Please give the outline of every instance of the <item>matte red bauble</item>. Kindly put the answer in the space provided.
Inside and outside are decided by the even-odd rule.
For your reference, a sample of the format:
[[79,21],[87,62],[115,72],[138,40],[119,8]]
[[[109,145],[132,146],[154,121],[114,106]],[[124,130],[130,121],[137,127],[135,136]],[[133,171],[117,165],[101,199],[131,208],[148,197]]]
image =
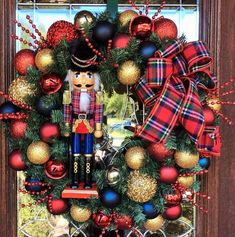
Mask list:
[[132,218],[129,216],[125,216],[117,215],[115,218],[115,224],[116,224],[118,229],[122,230],[126,230],[131,229],[133,225]]
[[57,21],[50,26],[47,33],[47,41],[50,46],[54,47],[58,45],[63,40],[67,40],[65,41],[70,42],[78,38],[78,34],[75,27],[72,23],[62,20],[58,21]]
[[176,25],[172,20],[162,17],[160,18],[155,20],[154,25],[154,31],[155,33],[161,40],[165,38],[172,39],[173,39],[177,38],[178,32],[177,26]]
[[204,120],[206,125],[210,125],[214,122],[215,118],[214,112],[208,107],[204,108],[203,109]]
[[175,182],[177,179],[179,174],[176,168],[174,167],[161,167],[160,170],[160,182],[166,183],[168,184],[175,183]]
[[20,150],[15,150],[13,151],[9,154],[8,161],[9,166],[13,169],[17,171],[21,171],[27,169],[26,164],[22,157],[22,152],[21,154]]
[[125,48],[128,46],[130,40],[130,36],[129,36],[126,34],[119,34],[115,36],[113,40],[113,43],[112,48],[116,48],[120,49]]
[[180,192],[181,191],[176,190],[178,191],[174,191],[176,192],[172,194],[166,194],[164,197],[164,198],[167,203],[167,205],[177,205],[181,202],[182,198],[182,196]]
[[27,127],[27,122],[26,122],[23,120],[12,120],[10,124],[10,132],[11,136],[15,139],[19,139],[23,137],[24,137]]
[[47,206],[48,211],[52,214],[55,215],[60,215],[65,213],[69,211],[69,205],[67,201],[68,200],[62,199],[49,199]]
[[152,158],[153,158],[157,161],[161,162],[162,161],[166,158],[170,156],[172,156],[174,151],[172,150],[168,150],[164,144],[162,143],[153,143],[148,146],[147,150]]
[[139,15],[132,19],[129,29],[131,36],[141,39],[144,39],[149,37],[151,35],[152,31],[152,20],[148,17],[143,15]]
[[66,165],[63,161],[53,160],[49,160],[45,165],[45,172],[46,176],[52,179],[56,180],[61,179],[65,177],[67,173],[67,169]]
[[49,142],[51,139],[60,137],[60,132],[59,125],[57,124],[52,123],[48,122],[44,123],[40,128],[39,135],[40,135],[40,139],[45,142]]
[[96,226],[98,226],[98,227],[103,229],[104,228],[108,227],[110,225],[112,218],[110,216],[103,214],[105,213],[99,212],[94,214],[93,213],[92,218]]
[[182,209],[181,205],[179,205],[175,206],[167,207],[165,211],[162,215],[165,219],[170,220],[176,220],[180,217],[182,213]]
[[35,57],[36,55],[34,51],[29,49],[23,49],[19,51],[18,51],[15,56],[15,62],[14,60],[16,71],[21,75],[26,75],[28,67],[35,67]]
[[53,94],[59,91],[59,90],[62,86],[62,81],[60,77],[58,75],[54,74],[48,74],[46,75],[45,75],[41,78],[40,85],[43,92],[43,93],[48,95]]

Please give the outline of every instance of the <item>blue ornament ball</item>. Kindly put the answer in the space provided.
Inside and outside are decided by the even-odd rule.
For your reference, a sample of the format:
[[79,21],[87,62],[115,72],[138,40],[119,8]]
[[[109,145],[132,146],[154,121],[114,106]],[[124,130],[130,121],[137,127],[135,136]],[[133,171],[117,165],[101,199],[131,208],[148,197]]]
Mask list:
[[155,205],[154,207],[153,203],[149,202],[145,203],[143,205],[143,212],[145,215],[147,219],[152,219],[156,218],[159,214],[156,210]]
[[43,97],[41,97],[41,99],[40,97],[38,101],[37,99],[36,105],[36,109],[38,112],[39,113],[44,116],[49,117],[51,114],[52,110],[55,110],[60,108],[60,105],[55,102],[49,105],[48,106],[45,102],[45,98]]
[[39,192],[43,190],[45,188],[42,186],[37,184],[37,183],[41,183],[41,181],[39,179],[35,178],[28,177],[27,179],[26,177],[25,183],[26,181],[25,188],[26,190],[32,192]]
[[19,108],[12,103],[10,102],[7,102],[3,103],[0,107],[0,113],[2,114],[15,113],[19,111]]
[[153,42],[149,41],[145,41],[141,44],[140,49],[140,54],[143,58],[148,59],[154,56],[155,53],[157,49],[156,45]]
[[200,167],[204,169],[208,169],[210,166],[210,158],[203,157],[199,159],[199,163],[198,161]]
[[121,202],[121,198],[120,194],[119,194],[111,188],[105,188],[107,189],[103,189],[100,194],[100,198],[103,205],[108,208],[114,208],[120,204]]

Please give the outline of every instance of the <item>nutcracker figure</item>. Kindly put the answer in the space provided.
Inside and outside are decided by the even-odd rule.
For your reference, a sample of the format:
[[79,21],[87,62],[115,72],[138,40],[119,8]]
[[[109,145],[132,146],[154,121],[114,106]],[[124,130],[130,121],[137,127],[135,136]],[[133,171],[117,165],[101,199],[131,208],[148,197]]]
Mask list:
[[97,61],[97,57],[87,45],[85,41],[80,39],[74,42],[71,46],[71,66],[66,79],[69,83],[69,90],[65,90],[63,95],[64,115],[65,125],[71,133],[66,133],[65,136],[70,136],[71,139],[70,173],[72,181],[71,186],[73,188],[78,188],[81,180],[81,168],[82,170],[80,159],[85,158],[84,167],[84,188],[88,189],[92,188],[92,178],[93,150],[94,138],[102,138],[103,102],[103,94],[100,90],[100,82],[96,67],[93,63]]

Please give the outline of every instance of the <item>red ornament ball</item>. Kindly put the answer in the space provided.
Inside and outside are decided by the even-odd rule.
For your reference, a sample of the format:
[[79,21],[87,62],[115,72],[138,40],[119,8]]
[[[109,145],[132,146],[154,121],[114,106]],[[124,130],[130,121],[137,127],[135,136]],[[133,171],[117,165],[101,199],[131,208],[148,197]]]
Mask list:
[[131,229],[133,225],[132,218],[130,216],[126,216],[118,215],[115,218],[115,224],[116,224],[118,229],[122,230],[126,230]]
[[126,34],[119,34],[115,36],[113,40],[112,48],[123,49],[127,47],[129,43],[130,39],[130,36]]
[[9,166],[13,169],[17,171],[21,171],[26,169],[27,167],[25,162],[22,157],[22,152],[21,154],[20,150],[15,150],[13,151],[9,154],[8,161]]
[[30,67],[35,67],[35,57],[36,55],[34,51],[29,49],[22,49],[16,53],[14,62],[16,70],[19,74],[24,76],[25,75],[27,74],[27,69]]
[[160,18],[155,20],[154,25],[154,31],[156,34],[161,40],[165,38],[172,39],[173,39],[177,38],[178,32],[177,26],[176,25],[172,20],[162,17]]
[[57,21],[50,26],[47,33],[47,41],[50,46],[54,47],[58,45],[63,40],[67,40],[65,41],[70,42],[78,38],[78,34],[75,27],[72,23],[62,20],[58,21]]
[[49,160],[45,165],[45,172],[46,176],[54,180],[57,180],[61,179],[65,177],[67,173],[67,169],[66,165],[63,161],[53,160]]
[[153,158],[157,161],[160,162],[164,160],[166,158],[173,155],[174,151],[172,150],[168,150],[165,145],[166,144],[160,143],[153,143],[148,146],[147,150],[152,158]]
[[166,183],[169,184],[175,183],[179,175],[178,170],[174,167],[169,167],[165,166],[160,168],[160,182]]
[[175,206],[167,207],[163,214],[162,213],[163,218],[167,219],[168,220],[176,220],[180,217],[182,213],[182,209],[181,205],[179,205]]
[[178,191],[174,191],[176,192],[172,194],[166,194],[164,197],[164,198],[167,203],[167,205],[177,205],[181,202],[182,198],[182,196],[180,192],[181,191],[176,190]]
[[99,212],[94,214],[93,213],[92,218],[96,226],[98,226],[98,227],[103,229],[104,228],[108,227],[110,224],[112,220],[111,216],[109,216],[103,213],[103,212]]
[[26,122],[23,120],[12,120],[10,124],[10,132],[11,136],[15,139],[19,139],[23,137],[24,137],[27,127],[27,122]]
[[53,94],[59,91],[62,86],[63,83],[61,79],[58,75],[54,74],[49,74],[45,75],[41,78],[40,85],[43,92],[43,93],[48,95]]
[[40,128],[39,135],[40,135],[40,139],[45,142],[49,142],[51,139],[55,138],[59,138],[60,136],[60,129],[58,124],[50,123],[51,122],[47,122],[43,124]]
[[68,200],[62,199],[49,199],[48,201],[47,208],[50,213],[54,215],[60,215],[65,213],[69,211],[69,205],[67,201]]
[[214,120],[215,120],[215,116],[213,111],[208,107],[204,108],[203,109],[204,120],[206,125],[210,125],[213,124]]

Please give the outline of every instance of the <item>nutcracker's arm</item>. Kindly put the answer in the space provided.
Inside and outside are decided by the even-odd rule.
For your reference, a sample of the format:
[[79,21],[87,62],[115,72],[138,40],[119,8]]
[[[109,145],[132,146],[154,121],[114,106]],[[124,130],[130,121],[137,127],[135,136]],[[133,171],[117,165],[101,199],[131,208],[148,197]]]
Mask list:
[[63,112],[64,116],[64,120],[66,128],[66,130],[69,132],[66,132],[65,136],[69,136],[70,134],[71,118],[71,92],[69,90],[65,90],[63,94],[63,100],[64,114]]
[[103,92],[99,91],[96,94],[95,112],[95,131],[94,136],[97,138],[99,138],[103,136],[102,128],[103,120],[104,104],[104,97]]

